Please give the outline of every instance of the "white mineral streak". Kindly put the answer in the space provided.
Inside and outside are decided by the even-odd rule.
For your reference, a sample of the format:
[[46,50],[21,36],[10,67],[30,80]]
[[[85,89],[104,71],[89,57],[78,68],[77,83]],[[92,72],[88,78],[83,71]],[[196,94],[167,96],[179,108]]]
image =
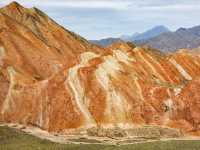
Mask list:
[[5,49],[2,47],[0,47],[0,66],[3,66],[3,59],[5,56]]
[[146,52],[147,57],[149,57],[153,62],[157,64],[165,75],[167,75],[167,76],[171,83],[173,83],[173,80],[169,77],[167,72],[162,66],[159,62],[150,55],[147,53]]
[[165,99],[164,103],[167,108],[165,109],[167,109],[165,115],[164,116],[164,120],[163,124],[167,124],[170,120],[170,117],[172,113],[173,105],[173,100],[170,98],[166,100]]
[[137,78],[136,77],[134,81],[137,88],[138,93],[140,96],[140,98],[143,102],[144,100],[142,89],[139,83]]
[[111,56],[106,56],[106,58],[105,58],[103,63],[99,65],[98,70],[97,68],[96,73],[97,79],[104,89],[107,89],[109,87],[110,77],[111,76],[115,77],[117,73],[117,72],[121,70],[121,66],[118,63],[116,59],[115,59]]
[[44,120],[43,117],[44,119],[43,114],[43,110],[44,112],[43,107],[43,103],[41,102],[38,107],[39,109],[38,117],[36,122],[38,125],[38,126],[42,127],[43,125]]
[[181,92],[182,88],[174,88],[174,92],[175,96],[179,95]]
[[188,80],[192,80],[192,76],[191,78],[190,74],[187,73],[185,69],[184,71],[184,69],[181,65],[176,62],[176,60],[172,59],[168,60],[177,68],[179,72],[184,78]]
[[86,52],[82,54],[81,55],[81,60],[80,64],[77,65],[69,69],[68,74],[67,83],[64,84],[66,84],[68,83],[74,94],[75,100],[78,107],[83,114],[86,120],[86,126],[89,127],[94,125],[95,123],[95,122],[88,109],[88,106],[87,106],[89,99],[85,96],[84,87],[82,87],[82,86],[79,79],[78,72],[79,68],[84,67],[86,67],[88,63],[88,61],[94,58],[98,57],[98,55],[94,53],[90,52]]
[[168,98],[170,99],[168,99],[165,101],[164,102],[167,107],[171,110],[173,107],[173,103],[172,99]]
[[159,79],[165,82],[165,79],[162,77],[163,76],[158,73],[160,72],[157,72],[156,68],[147,60],[146,60],[141,52],[142,51],[138,51],[139,56],[149,67],[153,72],[153,73],[159,77]]
[[111,78],[115,78],[117,74],[120,70],[122,70],[121,66],[119,64],[117,59],[111,56],[105,56],[104,58],[104,62],[98,66],[98,68],[95,73],[98,81],[101,85],[106,91],[106,109],[105,114],[110,117],[112,122],[116,122],[116,124],[119,124],[121,120],[122,121],[123,121],[125,117],[126,108],[128,104],[127,103],[122,95],[116,89],[112,84],[111,79]]
[[14,101],[12,97],[12,91],[13,87],[15,84],[15,82],[14,77],[16,73],[13,67],[8,67],[8,73],[10,77],[10,83],[7,95],[3,104],[2,110],[1,113],[4,114],[5,112],[9,112],[11,109],[15,107],[15,105]]
[[137,47],[136,47],[132,50],[135,52],[137,52],[141,50],[141,48]]
[[[36,89],[36,95],[40,95],[40,105],[38,106],[39,110],[37,121],[38,126],[43,127],[43,125],[46,125],[44,121],[46,120],[46,123],[50,122],[49,121],[48,119],[50,118],[46,117],[45,116],[47,109],[44,109],[44,106],[47,104],[48,100],[48,95],[46,91],[46,89],[48,85],[48,80],[43,80]],[[45,95],[41,95],[43,94],[44,91],[45,93]],[[46,116],[48,116],[47,114]]]
[[128,65],[129,64],[131,63],[129,62],[135,62],[135,59],[134,58],[129,56],[128,53],[125,52],[121,50],[114,50],[114,57],[118,60],[122,62],[123,62]]

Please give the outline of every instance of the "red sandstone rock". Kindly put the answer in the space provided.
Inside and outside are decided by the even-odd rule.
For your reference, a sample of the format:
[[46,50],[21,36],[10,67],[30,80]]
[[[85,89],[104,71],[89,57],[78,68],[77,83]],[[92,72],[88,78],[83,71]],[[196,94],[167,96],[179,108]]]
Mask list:
[[60,26],[39,10],[35,8],[28,9],[23,7],[16,3],[12,3],[0,10],[0,116],[0,120],[6,122],[15,122],[23,124],[30,124],[51,131],[64,131],[70,129],[94,127],[106,127],[110,128],[114,127],[129,128],[139,125],[148,124],[154,124],[164,126],[168,126],[181,129],[185,132],[199,132],[200,120],[200,102],[199,104],[200,83],[199,79],[200,73],[200,58],[198,53],[191,53],[186,50],[169,55],[165,55],[151,49],[138,47],[122,42],[113,44],[106,49],[95,46],[89,43],[84,39]]

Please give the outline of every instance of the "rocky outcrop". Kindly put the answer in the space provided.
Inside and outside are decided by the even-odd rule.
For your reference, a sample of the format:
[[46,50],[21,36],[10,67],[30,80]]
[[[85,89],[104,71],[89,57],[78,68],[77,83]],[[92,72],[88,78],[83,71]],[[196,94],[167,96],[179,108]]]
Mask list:
[[[165,55],[148,48],[135,47],[129,43],[120,42],[112,45],[105,49],[92,45],[82,38],[61,27],[37,9],[28,9],[23,7],[16,3],[13,3],[0,10],[0,46],[0,121],[33,125],[49,131],[58,132],[66,132],[71,129],[106,128],[113,128],[128,129],[147,124],[177,128],[185,132],[198,134],[200,121],[199,114],[199,92],[200,58],[198,54],[182,50],[176,53],[169,55]],[[13,11],[18,11],[13,14]]]

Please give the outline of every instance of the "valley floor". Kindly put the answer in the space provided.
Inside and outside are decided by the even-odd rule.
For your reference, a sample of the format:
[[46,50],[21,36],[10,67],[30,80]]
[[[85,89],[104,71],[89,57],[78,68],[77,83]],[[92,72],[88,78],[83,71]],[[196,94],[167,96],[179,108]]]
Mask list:
[[[74,139],[74,141],[71,138],[71,143],[65,144],[60,144],[52,142],[48,140],[39,138],[16,129],[5,126],[0,126],[0,150],[54,150],[199,150],[200,148],[200,141],[196,139],[192,140],[173,140],[157,141],[141,142],[129,141],[129,142],[135,144],[123,144],[119,143],[115,144],[101,143],[96,140],[86,139],[82,138],[78,139]],[[74,144],[73,142],[79,142],[79,144]]]

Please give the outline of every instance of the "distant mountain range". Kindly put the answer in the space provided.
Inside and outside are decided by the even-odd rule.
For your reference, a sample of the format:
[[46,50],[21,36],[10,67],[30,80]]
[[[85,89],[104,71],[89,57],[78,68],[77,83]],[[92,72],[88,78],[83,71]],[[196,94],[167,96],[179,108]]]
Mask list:
[[131,35],[123,35],[118,38],[112,38],[112,37],[99,40],[93,40],[89,41],[91,42],[98,45],[105,47],[115,42],[122,41],[122,40],[125,41],[133,42],[133,41],[137,43],[141,43],[141,41],[143,42],[148,40],[149,39],[157,36],[163,33],[170,32],[170,31],[167,27],[160,25],[161,26],[157,26],[153,28],[142,33],[135,33]]
[[174,32],[172,32],[164,33],[160,35],[143,42],[141,42],[141,43],[149,46],[160,50],[166,52],[174,51],[178,49],[185,48],[190,48],[188,49],[196,48],[200,46],[200,26],[194,26],[196,27],[188,28],[180,28]]
[[153,48],[158,49],[161,51],[166,52],[170,52],[174,51],[178,49],[187,48],[191,49],[200,47],[200,26],[196,26],[191,28],[180,28],[174,32],[170,31],[167,27],[163,26],[157,26],[143,33],[136,33],[131,36],[124,35],[119,38],[110,38],[97,41],[93,42],[92,40],[92,42],[98,45],[105,46],[109,45],[114,42],[122,40],[125,41],[130,41],[137,45],[147,45]]
[[131,36],[121,36],[120,38],[125,41],[134,41],[147,40],[151,38],[155,37],[163,33],[170,32],[170,30],[166,27],[162,25],[154,27],[153,28],[142,33],[135,33]]

